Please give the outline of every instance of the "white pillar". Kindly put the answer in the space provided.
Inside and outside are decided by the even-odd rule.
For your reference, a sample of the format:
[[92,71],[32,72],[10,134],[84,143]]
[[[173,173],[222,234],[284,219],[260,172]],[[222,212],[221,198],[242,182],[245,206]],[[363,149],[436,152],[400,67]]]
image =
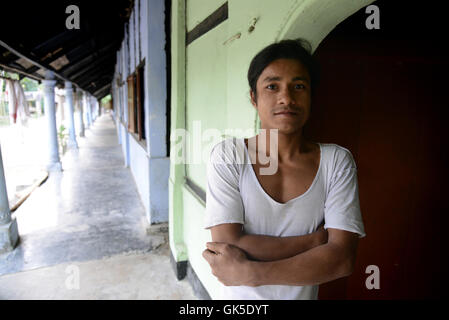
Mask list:
[[92,109],[92,121],[95,122],[97,118],[97,99],[95,97],[91,97],[92,105],[93,106]]
[[60,125],[64,124],[65,121],[64,98],[61,91],[60,93],[59,89],[59,94],[57,94],[56,99],[58,105],[57,110],[57,114],[59,114],[59,123]]
[[91,127],[92,125],[92,108],[91,97],[89,93],[86,94],[86,98],[87,118],[88,126]]
[[37,113],[40,117],[42,115],[42,111],[41,98],[42,98],[40,93],[38,96],[37,94],[36,101],[36,105]]
[[100,101],[97,100],[96,105],[97,103],[97,116],[100,117],[101,115],[101,105]]
[[84,112],[83,108],[84,100],[84,95],[81,91],[80,93],[77,93],[78,110],[79,124],[80,128],[79,129],[80,133],[79,134],[80,137],[85,137],[85,133],[84,118],[83,116]]
[[50,172],[58,171],[62,171],[62,166],[60,161],[58,144],[57,129],[56,125],[55,102],[55,89],[56,81],[54,80],[54,76],[52,72],[47,72],[46,76],[46,80],[43,80],[44,88],[44,102],[45,112],[47,120],[47,125],[49,153],[48,155],[49,157],[47,165],[47,170]]
[[68,117],[67,117],[69,132],[69,137],[68,146],[71,148],[78,148],[78,143],[77,145],[75,130],[74,113],[73,94],[73,90],[72,83],[67,81],[66,83],[65,81],[65,94],[66,100],[65,98]]
[[85,126],[85,128],[89,128],[88,114],[87,112],[88,108],[87,99],[87,93],[85,92],[84,91],[82,96],[83,112],[83,119]]
[[7,192],[4,172],[2,156],[1,151],[1,145],[0,147],[0,254],[14,250],[19,240],[18,227],[16,219],[11,217]]

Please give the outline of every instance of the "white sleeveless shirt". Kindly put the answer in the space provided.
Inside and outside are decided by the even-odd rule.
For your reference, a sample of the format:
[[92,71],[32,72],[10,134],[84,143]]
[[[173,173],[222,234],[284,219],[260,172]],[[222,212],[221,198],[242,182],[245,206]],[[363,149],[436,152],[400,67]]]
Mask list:
[[[254,171],[244,139],[233,139],[224,140],[213,148],[208,166],[208,180],[206,196],[206,205],[205,228],[209,229],[222,224],[242,224],[245,233],[249,234],[281,237],[300,236],[315,232],[320,224],[325,220],[325,229],[331,228],[343,230],[359,234],[361,238],[366,236],[360,210],[356,164],[349,150],[334,144],[320,144],[320,165],[312,184],[304,194],[283,204],[276,201],[263,189]],[[318,286],[292,286],[228,287],[222,286],[222,300],[306,300],[318,298]]]

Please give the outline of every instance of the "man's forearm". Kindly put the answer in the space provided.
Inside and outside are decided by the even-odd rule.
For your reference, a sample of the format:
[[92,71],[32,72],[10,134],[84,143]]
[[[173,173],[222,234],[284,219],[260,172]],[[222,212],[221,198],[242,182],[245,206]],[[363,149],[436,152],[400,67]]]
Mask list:
[[313,285],[317,285],[335,280],[350,275],[352,271],[352,258],[343,250],[338,247],[331,244],[325,244],[293,257],[281,260],[269,262],[258,262],[252,261],[248,262],[249,274],[253,274],[253,278],[246,285],[253,286],[276,285],[304,286]]
[[325,231],[317,231],[317,232],[303,236],[285,237],[274,237],[258,235],[250,235],[244,234],[233,244],[247,253],[250,259],[260,261],[275,261],[290,258],[323,244],[328,239],[325,235]]

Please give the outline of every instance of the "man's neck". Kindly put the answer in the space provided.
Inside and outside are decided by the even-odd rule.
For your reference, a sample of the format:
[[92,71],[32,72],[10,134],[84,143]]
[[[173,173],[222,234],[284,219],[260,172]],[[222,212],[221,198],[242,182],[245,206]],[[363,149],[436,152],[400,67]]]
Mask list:
[[[257,137],[257,148],[258,152],[266,155],[271,158],[278,156],[277,157],[279,162],[284,163],[296,160],[306,153],[310,151],[310,142],[306,140],[304,136],[301,131],[291,134],[284,134],[279,132],[272,137],[273,133],[269,130],[265,130],[266,134],[259,134]],[[277,150],[277,154],[271,154],[271,150]]]

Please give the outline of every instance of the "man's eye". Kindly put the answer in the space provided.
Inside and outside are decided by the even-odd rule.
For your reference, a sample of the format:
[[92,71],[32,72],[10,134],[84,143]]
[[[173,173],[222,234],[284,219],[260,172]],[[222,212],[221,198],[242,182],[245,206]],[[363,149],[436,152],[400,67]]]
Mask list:
[[297,84],[296,86],[295,84],[295,89],[305,89],[305,86],[302,84]]
[[272,84],[270,85],[269,86],[268,84],[267,89],[274,90],[276,89],[276,85]]

